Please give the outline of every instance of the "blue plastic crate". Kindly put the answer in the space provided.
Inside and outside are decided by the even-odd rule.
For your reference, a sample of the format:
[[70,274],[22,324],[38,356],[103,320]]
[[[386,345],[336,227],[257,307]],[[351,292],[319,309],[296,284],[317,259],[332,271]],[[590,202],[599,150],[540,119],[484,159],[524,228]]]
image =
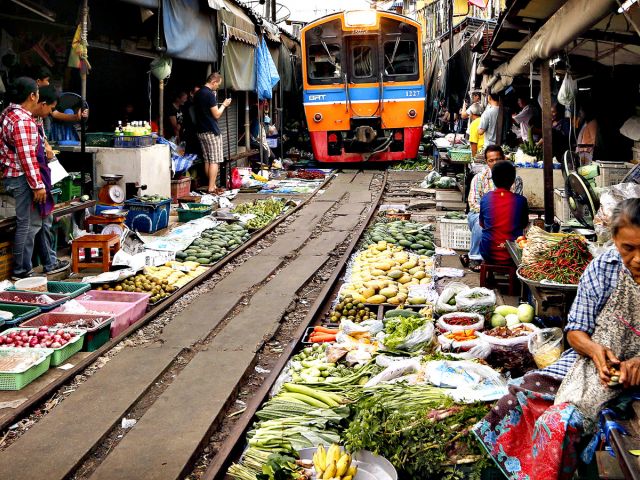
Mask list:
[[125,223],[132,230],[147,233],[153,233],[157,231],[168,227],[171,204],[171,200],[168,199],[157,203],[150,203],[140,202],[136,200],[129,200],[125,202],[125,206],[128,210],[128,212]]
[[155,143],[153,135],[146,135],[142,136],[114,136],[114,147],[119,148],[137,148],[151,146]]

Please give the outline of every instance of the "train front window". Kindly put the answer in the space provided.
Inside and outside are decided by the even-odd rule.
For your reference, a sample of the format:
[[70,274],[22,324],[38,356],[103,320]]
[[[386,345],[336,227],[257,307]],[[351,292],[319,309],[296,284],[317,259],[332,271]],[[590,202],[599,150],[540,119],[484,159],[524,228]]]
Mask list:
[[391,77],[398,76],[415,75],[417,72],[417,66],[418,64],[416,50],[416,44],[413,40],[397,40],[384,43],[384,66],[385,75]]
[[339,45],[323,43],[310,45],[308,49],[308,76],[310,80],[338,80],[342,77],[341,54]]
[[353,73],[355,78],[368,78],[374,76],[374,57],[372,48],[369,46],[355,46],[353,49]]

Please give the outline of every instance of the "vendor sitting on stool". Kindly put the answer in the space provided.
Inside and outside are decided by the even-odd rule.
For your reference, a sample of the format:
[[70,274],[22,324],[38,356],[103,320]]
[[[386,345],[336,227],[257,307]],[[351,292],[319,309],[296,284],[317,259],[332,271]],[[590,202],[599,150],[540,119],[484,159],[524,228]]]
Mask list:
[[[492,169],[496,162],[506,159],[501,147],[496,145],[490,145],[485,148],[484,155],[486,165],[481,172],[475,175],[471,181],[470,190],[468,197],[469,211],[467,219],[469,228],[471,232],[471,243],[469,254],[460,256],[460,260],[464,267],[468,267],[475,272],[479,272],[482,259],[480,252],[480,240],[482,236],[482,228],[479,223],[480,207],[480,203],[483,196],[495,189],[492,179]],[[522,178],[516,176],[515,182],[511,188],[511,191],[518,194],[522,194],[523,188]]]
[[479,224],[483,230],[480,242],[480,252],[485,263],[495,265],[511,265],[511,259],[506,247],[505,241],[514,240],[521,235],[528,224],[528,203],[526,197],[509,191],[516,179],[516,170],[514,165],[507,161],[497,161],[492,170],[492,179],[496,189],[484,195],[480,202]]

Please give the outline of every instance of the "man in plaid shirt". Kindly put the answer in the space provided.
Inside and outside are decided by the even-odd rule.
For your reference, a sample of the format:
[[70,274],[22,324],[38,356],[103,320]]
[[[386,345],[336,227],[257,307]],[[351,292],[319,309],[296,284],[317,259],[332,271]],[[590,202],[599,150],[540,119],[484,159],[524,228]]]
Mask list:
[[43,203],[46,198],[46,190],[41,178],[37,158],[38,134],[37,127],[32,115],[38,103],[38,88],[36,82],[30,78],[22,77],[17,79],[10,88],[11,103],[0,116],[0,163],[6,191],[16,199],[16,232],[14,242],[14,278],[24,278],[32,274],[31,258],[33,253],[35,235],[42,227],[42,217],[35,203]]

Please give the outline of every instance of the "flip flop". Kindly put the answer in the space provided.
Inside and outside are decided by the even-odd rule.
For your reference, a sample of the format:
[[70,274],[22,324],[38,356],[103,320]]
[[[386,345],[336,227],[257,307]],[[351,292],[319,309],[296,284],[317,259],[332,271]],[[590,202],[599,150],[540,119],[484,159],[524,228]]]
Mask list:
[[470,270],[475,273],[480,273],[481,271],[481,263],[473,263],[475,264],[470,264],[469,269]]
[[464,268],[468,268],[470,263],[470,260],[468,254],[464,254],[460,255],[459,259]]

